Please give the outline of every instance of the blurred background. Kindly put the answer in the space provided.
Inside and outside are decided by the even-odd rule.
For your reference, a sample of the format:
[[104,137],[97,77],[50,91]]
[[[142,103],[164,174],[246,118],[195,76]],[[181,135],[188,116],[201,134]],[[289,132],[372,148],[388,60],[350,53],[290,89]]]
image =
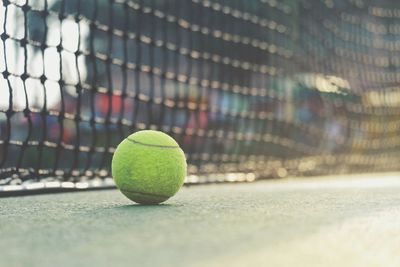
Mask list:
[[394,1],[346,0],[212,0],[169,1],[103,0],[48,0],[44,1],[4,0],[0,9],[0,145],[0,187],[28,185],[33,183],[103,181],[110,177],[110,163],[113,152],[118,143],[129,134],[140,129],[158,129],[173,135],[185,151],[189,166],[188,183],[251,181],[263,178],[399,170],[400,150],[400,72],[400,3]]

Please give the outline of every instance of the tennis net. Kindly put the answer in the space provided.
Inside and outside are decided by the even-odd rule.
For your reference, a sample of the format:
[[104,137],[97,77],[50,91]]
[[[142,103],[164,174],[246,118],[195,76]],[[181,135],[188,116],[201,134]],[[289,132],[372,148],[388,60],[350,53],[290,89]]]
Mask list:
[[188,162],[187,183],[253,181],[261,178],[359,172],[398,171],[400,159],[400,71],[400,4],[395,1],[340,0],[211,0],[170,1],[108,0],[3,0],[0,9],[0,73],[0,193],[45,190],[100,188],[112,186],[110,162],[117,144],[130,133],[142,129],[162,130],[174,137],[185,151]]

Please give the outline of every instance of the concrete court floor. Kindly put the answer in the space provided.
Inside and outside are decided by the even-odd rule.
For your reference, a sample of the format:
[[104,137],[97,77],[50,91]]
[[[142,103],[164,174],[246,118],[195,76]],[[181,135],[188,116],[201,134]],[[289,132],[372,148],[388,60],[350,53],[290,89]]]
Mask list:
[[21,266],[94,266],[98,267],[107,266],[249,266],[400,266],[400,173],[358,175],[270,180],[244,184],[222,184],[185,187],[175,196],[162,205],[154,206],[142,206],[133,204],[116,190],[69,193],[4,198],[0,198],[0,266],[8,267]]

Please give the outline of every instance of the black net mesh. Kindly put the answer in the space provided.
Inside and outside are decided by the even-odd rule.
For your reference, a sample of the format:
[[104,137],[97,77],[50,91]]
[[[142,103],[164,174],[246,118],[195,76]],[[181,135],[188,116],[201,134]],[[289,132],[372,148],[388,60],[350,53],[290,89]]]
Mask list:
[[164,131],[174,137],[186,152],[189,168],[187,183],[231,181],[250,181],[266,177],[400,170],[400,89],[400,2],[363,0],[201,0],[175,1],[151,0],[146,1],[126,0],[3,0],[0,9],[1,40],[0,49],[0,192],[28,189],[55,188],[90,188],[110,186],[110,163],[115,146],[129,134],[140,129],[155,129]]

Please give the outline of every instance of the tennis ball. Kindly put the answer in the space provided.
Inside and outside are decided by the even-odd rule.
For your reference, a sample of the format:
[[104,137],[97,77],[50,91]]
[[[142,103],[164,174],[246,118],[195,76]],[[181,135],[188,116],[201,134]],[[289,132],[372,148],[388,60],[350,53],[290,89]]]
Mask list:
[[157,204],[165,201],[175,194],[183,184],[186,173],[187,166],[184,153],[175,140],[171,137],[163,132],[150,130],[143,130],[130,135],[119,144],[112,158],[112,175],[119,190],[127,197],[133,201],[142,204]]

